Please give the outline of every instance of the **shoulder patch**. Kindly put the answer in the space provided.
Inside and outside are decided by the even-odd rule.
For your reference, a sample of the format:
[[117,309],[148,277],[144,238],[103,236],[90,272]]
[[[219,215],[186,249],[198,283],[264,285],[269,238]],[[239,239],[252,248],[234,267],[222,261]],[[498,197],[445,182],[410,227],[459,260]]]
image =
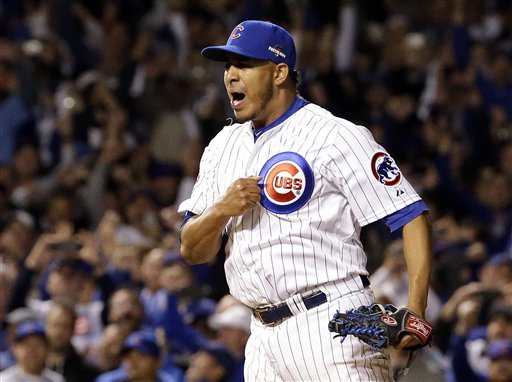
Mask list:
[[388,154],[384,152],[376,152],[373,156],[371,162],[371,166],[372,172],[376,180],[386,186],[395,186],[399,184],[402,179],[402,175],[400,171],[393,158]]

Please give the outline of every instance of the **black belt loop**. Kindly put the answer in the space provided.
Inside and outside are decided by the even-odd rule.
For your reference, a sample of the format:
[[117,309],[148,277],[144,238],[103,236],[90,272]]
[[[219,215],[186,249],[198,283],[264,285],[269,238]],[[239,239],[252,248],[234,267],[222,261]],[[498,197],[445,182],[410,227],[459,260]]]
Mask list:
[[363,286],[363,287],[367,288],[366,287],[370,286],[370,281],[368,277],[369,276],[364,275],[360,275],[360,276]]

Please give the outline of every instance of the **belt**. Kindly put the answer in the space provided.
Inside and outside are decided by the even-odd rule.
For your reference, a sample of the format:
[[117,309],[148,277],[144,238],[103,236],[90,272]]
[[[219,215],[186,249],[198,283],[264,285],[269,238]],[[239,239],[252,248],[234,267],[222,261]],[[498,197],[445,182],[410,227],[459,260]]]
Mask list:
[[[283,302],[278,304],[265,306],[252,309],[253,315],[266,325],[272,325],[292,316],[293,314],[286,302]],[[325,293],[321,291],[319,291],[307,296],[302,296],[302,300],[307,310],[311,309],[327,302],[327,297]],[[363,286],[366,287],[370,285],[368,277],[364,275],[360,275]]]

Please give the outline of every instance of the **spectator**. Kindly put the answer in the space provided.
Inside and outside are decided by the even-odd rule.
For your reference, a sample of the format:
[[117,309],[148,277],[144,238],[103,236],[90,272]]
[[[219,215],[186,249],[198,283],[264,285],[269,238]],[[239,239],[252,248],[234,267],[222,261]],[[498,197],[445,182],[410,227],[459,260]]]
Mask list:
[[97,378],[97,382],[119,382],[127,380],[134,381],[144,381],[179,382],[183,381],[183,373],[176,367],[171,369],[167,368],[166,370],[161,369],[162,365],[161,352],[155,337],[151,332],[139,331],[131,334],[125,341],[122,348],[121,353],[123,359],[121,368],[102,374]]
[[16,360],[16,364],[8,368],[0,373],[0,379],[4,382],[14,382],[26,380],[35,381],[65,382],[63,376],[45,367],[45,362],[48,350],[48,346],[47,339],[45,335],[44,327],[41,323],[33,321],[28,321],[19,325],[15,334],[13,346],[13,352]]
[[221,382],[228,381],[232,372],[233,364],[233,358],[227,349],[223,346],[218,344],[212,343],[212,344],[198,351],[191,357],[190,364],[186,372],[186,380],[189,382]]
[[86,382],[94,380],[100,371],[88,364],[76,351],[71,342],[75,327],[77,317],[74,308],[71,306],[57,303],[52,306],[47,316],[45,330],[49,347],[49,351],[46,358],[46,364],[50,369],[62,374],[67,381]]
[[160,324],[167,305],[167,294],[165,290],[161,289],[160,284],[160,279],[165,257],[165,251],[160,248],[155,248],[146,254],[142,262],[141,270],[141,274],[144,285],[144,287],[141,292],[141,299],[144,306],[145,315],[144,320],[145,324],[155,329]]
[[111,297],[108,306],[108,322],[111,324],[115,324],[119,325],[129,332],[132,332],[140,329],[143,321],[144,313],[144,308],[140,300],[139,293],[136,289],[129,287],[123,287],[116,290]]
[[118,324],[113,323],[106,326],[103,332],[103,334],[99,342],[93,345],[86,353],[86,359],[103,372],[110,371],[116,369],[120,366],[122,361],[121,356],[121,351],[123,344],[130,332],[125,327]]
[[13,347],[14,339],[17,327],[22,323],[26,321],[38,321],[38,314],[29,308],[19,308],[10,312],[5,318],[2,329],[2,349],[0,353],[0,371],[1,371],[15,364],[16,362],[12,351]]
[[224,345],[230,352],[234,360],[233,370],[229,379],[225,379],[230,382],[243,382],[244,378],[243,375],[245,356],[245,347],[250,336],[251,312],[248,308],[238,303],[235,303],[224,310],[215,314],[210,318],[209,323],[212,328],[217,331],[216,339]]
[[499,340],[508,340],[512,339],[512,306],[497,303],[490,312],[486,327],[478,327],[473,329],[465,336],[452,338],[452,350],[453,354],[452,363],[454,374],[457,381],[471,380],[478,381],[485,381],[487,377],[489,360],[486,351],[490,343]]
[[499,340],[491,343],[487,350],[487,354],[490,360],[488,376],[488,382],[504,382],[512,380],[512,340]]

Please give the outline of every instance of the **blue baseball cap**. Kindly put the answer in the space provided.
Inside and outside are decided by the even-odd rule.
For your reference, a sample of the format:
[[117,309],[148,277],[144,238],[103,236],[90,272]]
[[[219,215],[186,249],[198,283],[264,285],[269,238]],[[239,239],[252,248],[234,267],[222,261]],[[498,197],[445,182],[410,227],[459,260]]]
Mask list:
[[253,20],[247,20],[236,26],[231,33],[225,45],[205,47],[201,53],[205,58],[217,61],[227,61],[227,55],[230,53],[250,58],[261,60],[269,60],[275,63],[286,63],[291,70],[295,70],[296,57],[296,53],[294,41],[288,31],[281,27],[270,22]]
[[40,322],[31,320],[32,321],[27,321],[23,322],[17,326],[15,333],[14,340],[19,341],[29,336],[38,336],[46,338],[44,325]]
[[136,350],[144,354],[155,357],[160,357],[160,350],[155,336],[152,332],[148,331],[139,331],[135,332],[128,336],[123,345],[121,352],[122,356],[131,350]]
[[215,341],[211,341],[202,349],[214,358],[216,362],[224,367],[225,371],[224,379],[228,378],[233,370],[235,361],[233,357],[229,351],[224,345],[219,342]]

